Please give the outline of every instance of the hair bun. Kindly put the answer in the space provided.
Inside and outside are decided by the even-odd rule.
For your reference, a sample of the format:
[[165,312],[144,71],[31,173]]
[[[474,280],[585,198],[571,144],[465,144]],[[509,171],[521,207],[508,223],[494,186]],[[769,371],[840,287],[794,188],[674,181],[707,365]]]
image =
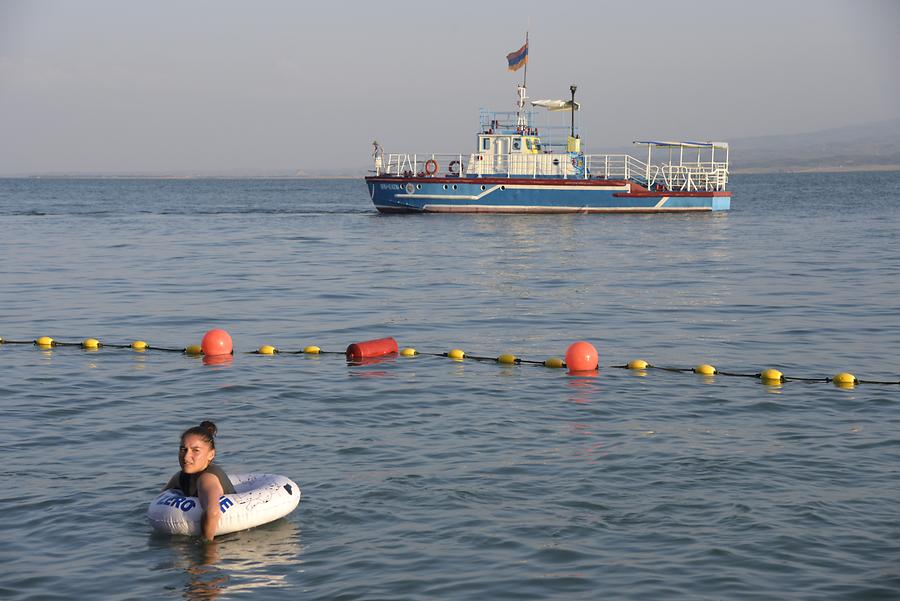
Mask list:
[[213,422],[206,420],[201,422],[199,427],[203,430],[205,430],[211,438],[215,436],[217,432],[217,426]]

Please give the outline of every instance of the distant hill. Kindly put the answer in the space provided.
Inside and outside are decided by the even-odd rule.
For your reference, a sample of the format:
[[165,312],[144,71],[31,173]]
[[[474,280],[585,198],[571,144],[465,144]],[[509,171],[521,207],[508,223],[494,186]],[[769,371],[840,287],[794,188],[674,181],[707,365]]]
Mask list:
[[881,169],[900,169],[900,118],[868,124],[836,128],[801,134],[763,136],[729,140],[731,151],[730,159],[732,172],[772,172],[827,171]]
[[[775,135],[728,139],[730,147],[730,169],[732,173],[832,171],[900,170],[900,118],[860,125],[833,128],[810,133]],[[372,168],[369,164],[359,169],[298,171],[294,176],[305,177],[349,177],[360,176]],[[642,157],[645,152],[631,146],[618,149],[585,149],[589,153],[624,153]],[[660,160],[661,154],[654,157],[654,162]]]

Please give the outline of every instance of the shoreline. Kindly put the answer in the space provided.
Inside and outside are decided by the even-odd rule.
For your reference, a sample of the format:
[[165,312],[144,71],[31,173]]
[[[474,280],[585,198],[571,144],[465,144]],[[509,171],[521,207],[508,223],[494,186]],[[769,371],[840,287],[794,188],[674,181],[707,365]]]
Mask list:
[[[367,172],[357,174],[331,175],[230,175],[226,174],[212,175],[143,174],[20,174],[0,175],[0,179],[85,179],[136,180],[141,179],[154,180],[347,180],[363,178]],[[851,166],[839,165],[835,166],[795,167],[776,166],[768,167],[750,167],[734,168],[730,170],[731,175],[758,174],[788,174],[833,173],[882,172],[900,171],[900,164],[868,164]]]
[[867,172],[879,172],[900,171],[900,165],[890,164],[883,165],[879,164],[872,164],[870,165],[848,166],[843,165],[833,166],[827,166],[805,167],[798,166],[790,167],[747,167],[730,169],[730,174],[768,174],[775,173],[794,174],[817,173],[844,173]]

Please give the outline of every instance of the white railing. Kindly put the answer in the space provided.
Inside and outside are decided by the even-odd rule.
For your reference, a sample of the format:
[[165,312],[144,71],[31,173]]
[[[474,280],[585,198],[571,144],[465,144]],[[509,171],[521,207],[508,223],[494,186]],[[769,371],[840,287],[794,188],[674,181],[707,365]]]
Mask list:
[[630,155],[623,154],[605,155],[585,155],[587,167],[586,171],[592,176],[607,179],[621,179],[634,181],[648,187],[654,183],[658,175],[660,168],[655,165],[650,165]]
[[727,163],[711,162],[701,163],[669,164],[663,166],[661,170],[663,184],[667,189],[683,191],[707,191],[724,190],[728,180]]
[[387,154],[387,160],[378,161],[381,157],[375,157],[375,167],[376,175],[432,177],[454,177],[465,173],[465,161],[469,155],[440,153],[406,154],[392,154]]
[[431,177],[498,177],[554,177],[573,178],[579,173],[567,154],[561,153],[520,154],[513,153],[507,154],[474,153],[468,155],[440,153],[418,153],[414,154],[389,154],[385,157],[375,157],[375,171],[377,175]]
[[603,154],[583,155],[583,168],[568,153],[506,154],[472,153],[467,155],[446,153],[393,154],[375,156],[375,174],[402,177],[527,177],[534,178],[549,177],[632,181],[648,188],[659,186],[671,191],[709,191],[724,190],[728,180],[727,163],[707,162],[653,165],[626,154]]

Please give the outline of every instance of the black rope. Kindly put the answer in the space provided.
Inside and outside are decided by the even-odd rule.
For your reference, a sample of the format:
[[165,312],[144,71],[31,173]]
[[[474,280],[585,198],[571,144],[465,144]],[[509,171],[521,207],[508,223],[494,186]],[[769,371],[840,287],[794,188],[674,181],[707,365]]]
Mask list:
[[[686,368],[659,366],[648,364],[644,367],[638,368],[627,365],[610,365],[607,369],[657,370],[674,373],[689,373],[696,372],[696,368]],[[332,351],[320,350],[316,352],[307,352],[301,349],[293,351],[274,349],[273,354],[300,355],[346,355],[346,351]],[[809,377],[789,376],[781,375],[780,382],[794,381],[820,383],[835,382],[834,377]],[[900,385],[900,380],[895,381],[877,380],[866,380],[854,378],[852,384],[885,385]],[[461,358],[478,361],[508,364],[497,357],[470,355],[464,353]],[[716,371],[714,375],[719,375],[729,377],[740,377],[758,379],[762,377],[762,372],[749,374],[743,373]],[[0,345],[27,345],[46,346],[38,344],[38,340],[10,340],[0,338]],[[147,345],[143,350],[149,350],[176,353],[187,353],[187,348],[162,347]],[[70,342],[53,340],[48,347],[79,347],[86,348],[83,342]],[[102,343],[98,341],[97,348],[126,349],[134,348],[132,344]],[[525,359],[516,356],[511,364],[546,365],[546,361]],[[450,352],[420,352],[416,351],[415,355],[438,357],[450,357]],[[256,351],[247,351],[245,354],[269,354]]]
[[648,369],[656,369],[664,371],[678,373],[693,372],[693,368],[674,368],[670,367],[654,366],[648,365]]
[[762,373],[748,374],[735,373],[729,372],[725,372],[717,371],[715,375],[720,375],[734,377],[758,378],[760,378]]
[[466,359],[470,359],[478,361],[488,361],[495,362],[497,358],[493,357],[488,357],[465,354],[464,357]]

